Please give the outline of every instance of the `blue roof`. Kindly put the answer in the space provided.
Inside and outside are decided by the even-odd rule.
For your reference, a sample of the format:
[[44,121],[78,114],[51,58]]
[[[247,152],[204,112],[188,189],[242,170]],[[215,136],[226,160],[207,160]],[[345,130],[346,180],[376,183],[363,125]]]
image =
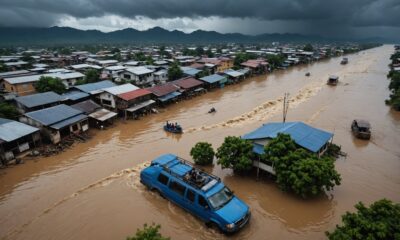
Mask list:
[[56,106],[24,114],[28,117],[37,121],[46,126],[49,126],[66,120],[77,116],[82,114],[83,112],[66,105],[62,104]]
[[222,83],[227,81],[226,78],[226,77],[216,74],[212,74],[214,75],[205,76],[207,77],[200,78],[200,80],[207,82],[211,84],[213,83],[220,82]]
[[202,71],[194,68],[189,68],[191,69],[187,69],[183,70],[183,73],[190,76],[194,76],[200,72]]
[[[313,152],[317,152],[333,137],[333,133],[328,132],[310,126],[302,122],[290,122],[284,123],[278,122],[280,123],[269,123],[265,124],[259,128],[241,137],[244,139],[252,140],[274,138],[280,133],[289,134],[294,141],[300,146],[308,150]],[[255,146],[256,153],[262,151]]]
[[180,95],[181,95],[181,93],[176,91],[174,92],[173,92],[159,98],[158,99],[162,102],[164,102],[174,98]]
[[50,127],[57,130],[70,125],[78,122],[89,117],[86,116],[88,115],[82,114],[75,116],[62,121],[52,125]]
[[44,105],[58,102],[62,100],[61,96],[58,94],[54,92],[43,92],[45,93],[40,93],[24,96],[19,97],[15,98],[15,100],[24,106],[31,108]]
[[2,139],[4,142],[10,142],[12,141],[20,138],[33,133],[39,131],[39,129],[25,124],[23,123],[7,119],[0,118],[0,143]]
[[92,83],[91,83],[75,86],[73,87],[87,93],[89,93],[96,92],[105,88],[107,88],[111,87],[116,86],[114,83],[109,80],[106,80],[98,82]]
[[64,100],[70,100],[74,101],[85,98],[86,97],[90,96],[89,94],[84,92],[78,91],[71,91],[66,93],[61,95],[61,96],[63,99]]

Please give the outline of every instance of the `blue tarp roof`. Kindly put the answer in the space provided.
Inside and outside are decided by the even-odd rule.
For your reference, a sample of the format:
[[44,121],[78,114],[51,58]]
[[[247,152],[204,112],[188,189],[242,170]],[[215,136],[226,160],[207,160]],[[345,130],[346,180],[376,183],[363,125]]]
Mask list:
[[174,98],[180,95],[181,95],[181,93],[176,91],[177,92],[173,92],[159,98],[158,99],[162,102],[164,102]]
[[87,93],[90,93],[98,91],[102,89],[111,87],[116,86],[114,83],[108,80],[104,80],[99,82],[91,83],[75,86],[73,87]]
[[90,96],[89,94],[84,92],[78,91],[71,91],[66,93],[61,95],[61,96],[63,99],[64,100],[70,100],[74,101],[85,98],[86,97]]
[[36,111],[27,113],[25,115],[30,118],[31,118],[41,123],[46,126],[54,125],[55,124],[68,119],[82,114],[83,112],[66,105],[62,104],[56,106]]
[[333,137],[333,133],[328,132],[310,126],[302,122],[290,122],[284,123],[278,122],[280,123],[269,123],[265,124],[259,128],[241,137],[244,139],[252,140],[274,138],[276,137],[278,133],[282,133],[289,134],[294,141],[300,146],[313,152],[317,152]]
[[212,74],[214,75],[205,76],[207,77],[200,78],[200,80],[207,82],[211,84],[213,83],[220,82],[222,83],[226,81],[226,77],[216,74]]
[[6,142],[10,142],[33,133],[39,131],[39,129],[25,124],[23,123],[7,119],[0,118],[0,142],[2,140]]
[[44,93],[39,93],[26,96],[23,96],[15,98],[16,101],[25,106],[29,108],[31,108],[44,105],[58,102],[62,100],[61,96],[58,94],[54,92],[46,92]]

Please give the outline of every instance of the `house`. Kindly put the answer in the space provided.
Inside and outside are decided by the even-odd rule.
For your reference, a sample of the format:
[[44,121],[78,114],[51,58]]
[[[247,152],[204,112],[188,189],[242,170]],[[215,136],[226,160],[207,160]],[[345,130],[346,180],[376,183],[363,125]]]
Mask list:
[[185,77],[187,78],[183,78],[173,81],[172,83],[180,88],[180,91],[184,96],[189,97],[194,95],[197,93],[204,91],[205,90],[201,87],[205,84],[203,82],[196,79],[192,77]]
[[[315,128],[302,122],[276,122],[264,124],[259,128],[241,137],[248,140],[253,141],[253,150],[256,154],[261,155],[264,153],[264,147],[268,144],[270,140],[276,137],[278,133],[282,133],[290,135],[297,145],[307,150],[320,156],[327,150],[327,148],[333,137],[333,133],[328,132],[320,129]],[[252,165],[259,166],[263,167],[259,167],[273,174],[274,174],[272,163],[266,164],[254,161]]]
[[24,152],[34,148],[40,144],[40,136],[39,129],[19,122],[7,119],[0,118],[0,165],[6,165],[8,161],[15,159],[18,155]]
[[116,66],[109,66],[104,68],[103,73],[107,74],[107,78],[112,79],[117,79],[119,77],[119,73],[124,71],[127,67],[119,65],[114,65]]
[[172,83],[165,83],[167,84],[157,85],[146,89],[148,90],[154,94],[157,98],[157,101],[162,104],[166,103],[173,100],[177,99],[181,94],[179,91],[179,87],[175,85]]
[[227,78],[218,74],[214,74],[198,79],[205,83],[205,86],[210,89],[211,88],[221,87],[222,89],[227,82]]
[[59,105],[44,109],[27,113],[20,117],[20,121],[35,127],[39,128],[45,139],[55,144],[59,143],[63,137],[68,136],[72,134],[78,134],[87,131],[89,128],[88,121],[88,117],[83,112],[73,108],[64,104]]
[[98,82],[85,84],[72,87],[74,88],[72,89],[76,89],[82,92],[84,92],[91,95],[93,97],[97,96],[98,95],[103,92],[103,89],[111,87],[116,86],[116,84],[108,80],[104,80]]
[[266,60],[258,59],[254,59],[256,60],[249,60],[240,64],[244,67],[250,69],[252,75],[253,74],[261,74],[266,72],[267,70],[268,72],[268,62],[264,61]]
[[7,62],[3,64],[8,68],[8,69],[13,70],[21,69],[28,65],[29,65],[29,63],[24,61],[16,61],[14,62]]
[[138,87],[129,83],[126,84],[120,85],[119,85],[107,88],[104,88],[102,93],[100,93],[99,97],[101,105],[109,109],[116,111],[118,110],[117,103],[117,99],[118,95],[128,92],[138,89],[140,89]]
[[224,71],[224,75],[226,75],[230,83],[231,82],[236,83],[243,79],[244,79],[244,73],[240,72],[241,71],[236,71],[232,69],[229,69]]
[[112,124],[116,118],[118,114],[103,108],[92,100],[85,100],[87,101],[80,102],[73,105],[71,105],[71,107],[83,112],[87,115],[88,115],[89,120],[89,124],[91,127],[95,127],[101,129]]
[[154,79],[154,83],[158,84],[161,83],[166,83],[164,82],[168,81],[168,71],[164,69],[162,69],[158,71],[153,73]]
[[46,108],[60,104],[60,103],[63,99],[62,98],[59,94],[52,92],[46,92],[44,93],[39,93],[25,96],[17,97],[15,98],[17,109],[20,113],[24,113]]
[[234,64],[234,63],[233,59],[225,57],[221,57],[217,58],[203,58],[198,61],[198,63],[209,64],[216,66],[216,72],[221,73],[228,69],[233,68]]
[[18,95],[23,96],[35,93],[36,91],[34,84],[39,81],[42,76],[46,76],[60,79],[67,89],[75,84],[79,80],[83,79],[84,75],[78,72],[63,72],[55,72],[43,74],[40,74],[24,76],[5,78],[3,83],[6,91],[11,92],[17,93]]
[[199,70],[195,68],[187,67],[180,67],[182,71],[185,76],[189,76],[194,77],[201,72],[203,71],[201,70]]
[[124,80],[131,81],[137,85],[140,86],[150,86],[154,81],[154,76],[153,74],[154,70],[149,69],[143,66],[138,66],[140,67],[129,67],[119,73],[119,77]]
[[150,112],[150,108],[154,105],[155,101],[151,99],[153,94],[149,90],[145,89],[137,89],[135,90],[123,93],[118,95],[117,102],[118,109],[124,111],[126,117],[131,116],[136,119],[142,114],[144,114]]
[[115,65],[119,62],[116,60],[97,60],[97,62],[96,60],[97,64],[104,68],[110,66]]
[[91,70],[92,69],[100,71],[102,68],[101,66],[89,64],[75,64],[77,65],[72,65],[70,66],[71,68],[72,69],[79,72],[83,73],[87,71],[87,70]]
[[90,94],[88,94],[88,93],[76,90],[71,90],[66,93],[62,94],[61,97],[64,104],[70,105],[86,100],[90,98]]

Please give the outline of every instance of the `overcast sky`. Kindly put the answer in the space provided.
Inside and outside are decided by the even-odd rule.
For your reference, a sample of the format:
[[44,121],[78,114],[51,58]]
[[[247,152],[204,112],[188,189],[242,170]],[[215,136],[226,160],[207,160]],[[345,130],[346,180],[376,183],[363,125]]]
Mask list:
[[207,30],[213,30],[224,33],[231,32],[237,32],[247,34],[274,33],[283,33],[287,32],[296,33],[315,34],[325,36],[351,36],[364,38],[377,36],[400,40],[400,0],[104,0],[103,0],[0,0],[0,26],[33,26],[37,27],[66,26],[82,29],[96,29],[107,32],[130,27],[143,30],[157,26],[170,30],[180,30],[186,32],[191,32],[198,29]]

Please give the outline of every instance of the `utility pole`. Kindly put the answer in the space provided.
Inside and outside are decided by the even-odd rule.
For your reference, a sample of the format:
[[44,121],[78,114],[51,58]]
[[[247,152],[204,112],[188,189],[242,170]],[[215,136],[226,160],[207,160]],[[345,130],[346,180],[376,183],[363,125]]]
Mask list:
[[283,123],[285,123],[288,110],[289,106],[289,93],[284,93],[283,108]]

